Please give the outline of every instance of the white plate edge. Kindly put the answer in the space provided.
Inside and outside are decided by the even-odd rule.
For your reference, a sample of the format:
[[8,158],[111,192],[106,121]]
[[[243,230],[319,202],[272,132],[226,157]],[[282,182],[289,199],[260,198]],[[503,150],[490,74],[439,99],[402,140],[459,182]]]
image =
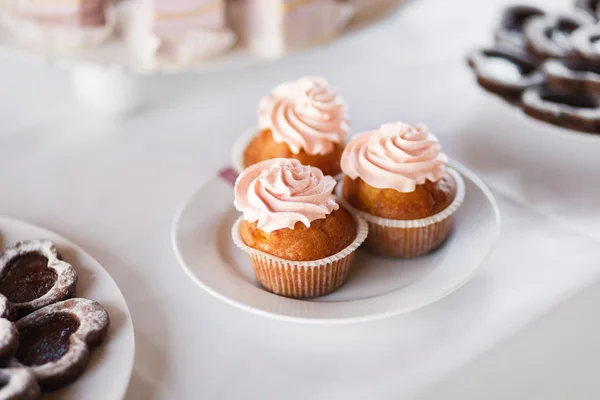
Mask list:
[[108,271],[99,262],[80,246],[64,236],[46,228],[20,219],[0,214],[0,221],[7,221],[10,223],[21,225],[33,230],[37,230],[46,235],[47,233],[58,238],[68,246],[84,254],[95,262],[110,278],[117,289],[120,298],[125,306],[125,314],[128,318],[132,329],[131,341],[132,349],[131,363],[132,367],[129,372],[127,382],[119,398],[124,400],[128,391],[135,364],[136,349],[135,328],[129,307],[120,289]]
[[[431,305],[448,296],[466,284],[480,271],[482,266],[496,247],[501,230],[501,217],[500,210],[494,195],[486,184],[472,171],[460,163],[451,159],[449,165],[463,175],[467,176],[474,184],[480,188],[490,203],[495,216],[496,227],[492,244],[476,268],[456,285],[450,288],[424,305],[419,305],[401,310],[377,313],[361,317],[317,318],[294,317],[266,311],[252,307],[223,295],[202,282],[191,271],[184,261],[177,243],[177,226],[185,209],[192,199],[201,191],[204,186],[221,178],[217,177],[201,186],[190,195],[178,206],[171,224],[171,242],[177,261],[190,279],[207,292],[225,303],[256,315],[282,321],[316,325],[360,323],[384,319],[408,313]],[[225,181],[220,182],[227,185]]]

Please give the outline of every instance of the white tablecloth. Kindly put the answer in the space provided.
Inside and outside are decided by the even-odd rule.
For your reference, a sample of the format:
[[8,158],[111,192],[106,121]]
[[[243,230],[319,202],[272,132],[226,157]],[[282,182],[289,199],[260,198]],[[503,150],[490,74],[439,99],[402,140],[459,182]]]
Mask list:
[[[416,394],[484,353],[600,277],[600,139],[562,138],[559,130],[530,120],[478,88],[463,59],[472,47],[491,42],[492,24],[506,0],[415,0],[387,21],[328,46],[290,56],[278,62],[242,70],[144,79],[147,92],[157,100],[147,110],[117,119],[107,119],[82,108],[69,90],[68,73],[5,58],[0,65],[0,213],[20,218],[59,232],[87,249],[112,274],[130,306],[136,330],[136,364],[127,399],[196,399],[280,398],[293,399],[397,399]],[[426,122],[440,137],[447,153],[475,170],[493,188],[501,207],[504,229],[497,247],[480,272],[468,285],[445,300],[417,312],[383,321],[345,326],[306,326],[274,321],[242,312],[209,296],[191,282],[177,264],[170,245],[169,228],[178,204],[228,163],[230,148],[237,135],[254,124],[257,99],[276,83],[306,74],[323,74],[340,87],[352,110],[354,132],[389,121]],[[566,7],[567,0],[537,2]]]

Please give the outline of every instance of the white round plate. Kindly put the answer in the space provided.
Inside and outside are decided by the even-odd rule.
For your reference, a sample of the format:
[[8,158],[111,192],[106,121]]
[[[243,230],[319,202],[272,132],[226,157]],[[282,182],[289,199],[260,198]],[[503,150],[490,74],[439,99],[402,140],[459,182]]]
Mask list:
[[474,173],[452,161],[452,166],[465,177],[466,191],[465,202],[456,214],[453,231],[444,246],[430,255],[410,260],[398,260],[376,257],[361,249],[357,253],[355,264],[345,285],[331,295],[308,301],[294,300],[272,294],[262,289],[255,278],[248,257],[231,242],[231,227],[240,214],[233,208],[233,190],[231,182],[237,174],[231,168],[198,190],[178,211],[172,227],[172,243],[178,260],[190,278],[209,293],[232,305],[257,314],[287,321],[318,323],[357,322],[388,317],[421,308],[448,295],[470,280],[493,247],[499,233],[499,211],[492,193]]
[[74,266],[78,274],[77,296],[98,301],[108,311],[111,322],[105,342],[93,351],[88,368],[80,378],[62,390],[42,395],[43,400],[60,400],[120,400],[124,398],[133,368],[135,349],[133,324],[127,305],[117,285],[99,263],[77,245],[57,234],[31,224],[0,215],[0,249],[11,246],[21,240],[48,239],[56,243],[62,258]]

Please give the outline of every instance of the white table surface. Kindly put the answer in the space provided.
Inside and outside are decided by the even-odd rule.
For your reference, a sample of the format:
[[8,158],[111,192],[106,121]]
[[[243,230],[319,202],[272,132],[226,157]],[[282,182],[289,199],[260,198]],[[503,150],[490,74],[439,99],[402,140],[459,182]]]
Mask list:
[[[144,79],[149,98],[157,99],[145,112],[110,120],[81,108],[69,90],[68,73],[18,61],[2,59],[0,74],[0,212],[47,227],[77,242],[103,264],[123,291],[132,313],[136,330],[136,364],[127,399],[228,399],[251,398],[322,399],[396,399],[409,397],[470,399],[495,398],[547,398],[543,394],[571,393],[576,387],[581,398],[594,398],[600,386],[594,373],[578,374],[579,370],[597,365],[597,336],[576,332],[600,332],[594,320],[600,307],[600,296],[581,291],[600,281],[600,139],[563,138],[559,129],[532,121],[477,88],[463,58],[472,47],[490,42],[493,23],[506,0],[414,0],[389,20],[329,46],[294,55],[275,63],[242,70]],[[169,241],[169,227],[178,204],[228,163],[230,148],[237,135],[255,122],[255,103],[272,85],[305,74],[323,74],[340,87],[352,110],[354,132],[389,121],[426,122],[439,135],[448,154],[472,168],[489,183],[500,203],[504,228],[497,247],[478,274],[467,286],[440,302],[419,311],[383,321],[346,326],[307,326],[273,321],[232,308],[201,291],[185,275],[175,260]],[[567,4],[567,0],[537,1],[553,7]],[[566,362],[565,368],[547,366],[553,362]]]

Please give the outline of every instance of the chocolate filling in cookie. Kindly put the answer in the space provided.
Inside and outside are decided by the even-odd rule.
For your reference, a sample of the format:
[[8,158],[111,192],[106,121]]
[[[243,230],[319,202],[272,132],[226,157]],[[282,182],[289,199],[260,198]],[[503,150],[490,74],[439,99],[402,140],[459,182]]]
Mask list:
[[22,364],[28,366],[37,366],[56,361],[65,355],[69,349],[70,341],[70,337],[79,327],[79,321],[74,317],[68,314],[57,313],[59,314],[49,314],[45,321],[43,321],[38,324],[20,331],[20,343],[16,358]]
[[600,104],[597,98],[591,95],[587,95],[582,93],[572,93],[557,91],[547,87],[529,89],[524,93],[522,98],[523,108],[526,113],[534,118],[560,126],[587,132],[596,132],[600,131]]
[[500,25],[496,33],[496,38],[497,44],[514,46],[521,49],[524,49],[526,45],[526,39],[523,30],[526,23],[531,17],[545,15],[544,11],[538,8],[529,6],[522,6],[519,5],[510,7],[505,10],[501,19]]
[[11,307],[15,310],[17,317],[21,317],[43,307],[74,296],[77,279],[77,274],[71,265],[59,259],[55,244],[47,240],[35,240],[31,241],[21,242],[14,246],[6,249],[0,254],[0,293],[7,298]]
[[55,284],[57,277],[56,272],[48,267],[48,259],[41,254],[35,252],[31,252],[17,256],[8,263],[0,280],[0,293],[4,294],[11,303],[23,303],[32,301],[46,294]]
[[520,94],[529,87],[542,84],[544,79],[542,74],[537,70],[538,66],[536,60],[529,58],[523,53],[515,52],[499,49],[476,50],[469,58],[469,63],[476,73],[478,81],[483,88],[500,95],[510,101],[518,101]]
[[16,326],[21,334],[20,345],[15,357],[11,362],[12,367],[26,366],[31,368],[36,377],[39,384],[45,390],[57,389],[75,380],[83,373],[87,366],[92,348],[100,344],[106,336],[109,324],[109,316],[100,304],[91,300],[75,298],[67,300],[44,307],[17,321]]

